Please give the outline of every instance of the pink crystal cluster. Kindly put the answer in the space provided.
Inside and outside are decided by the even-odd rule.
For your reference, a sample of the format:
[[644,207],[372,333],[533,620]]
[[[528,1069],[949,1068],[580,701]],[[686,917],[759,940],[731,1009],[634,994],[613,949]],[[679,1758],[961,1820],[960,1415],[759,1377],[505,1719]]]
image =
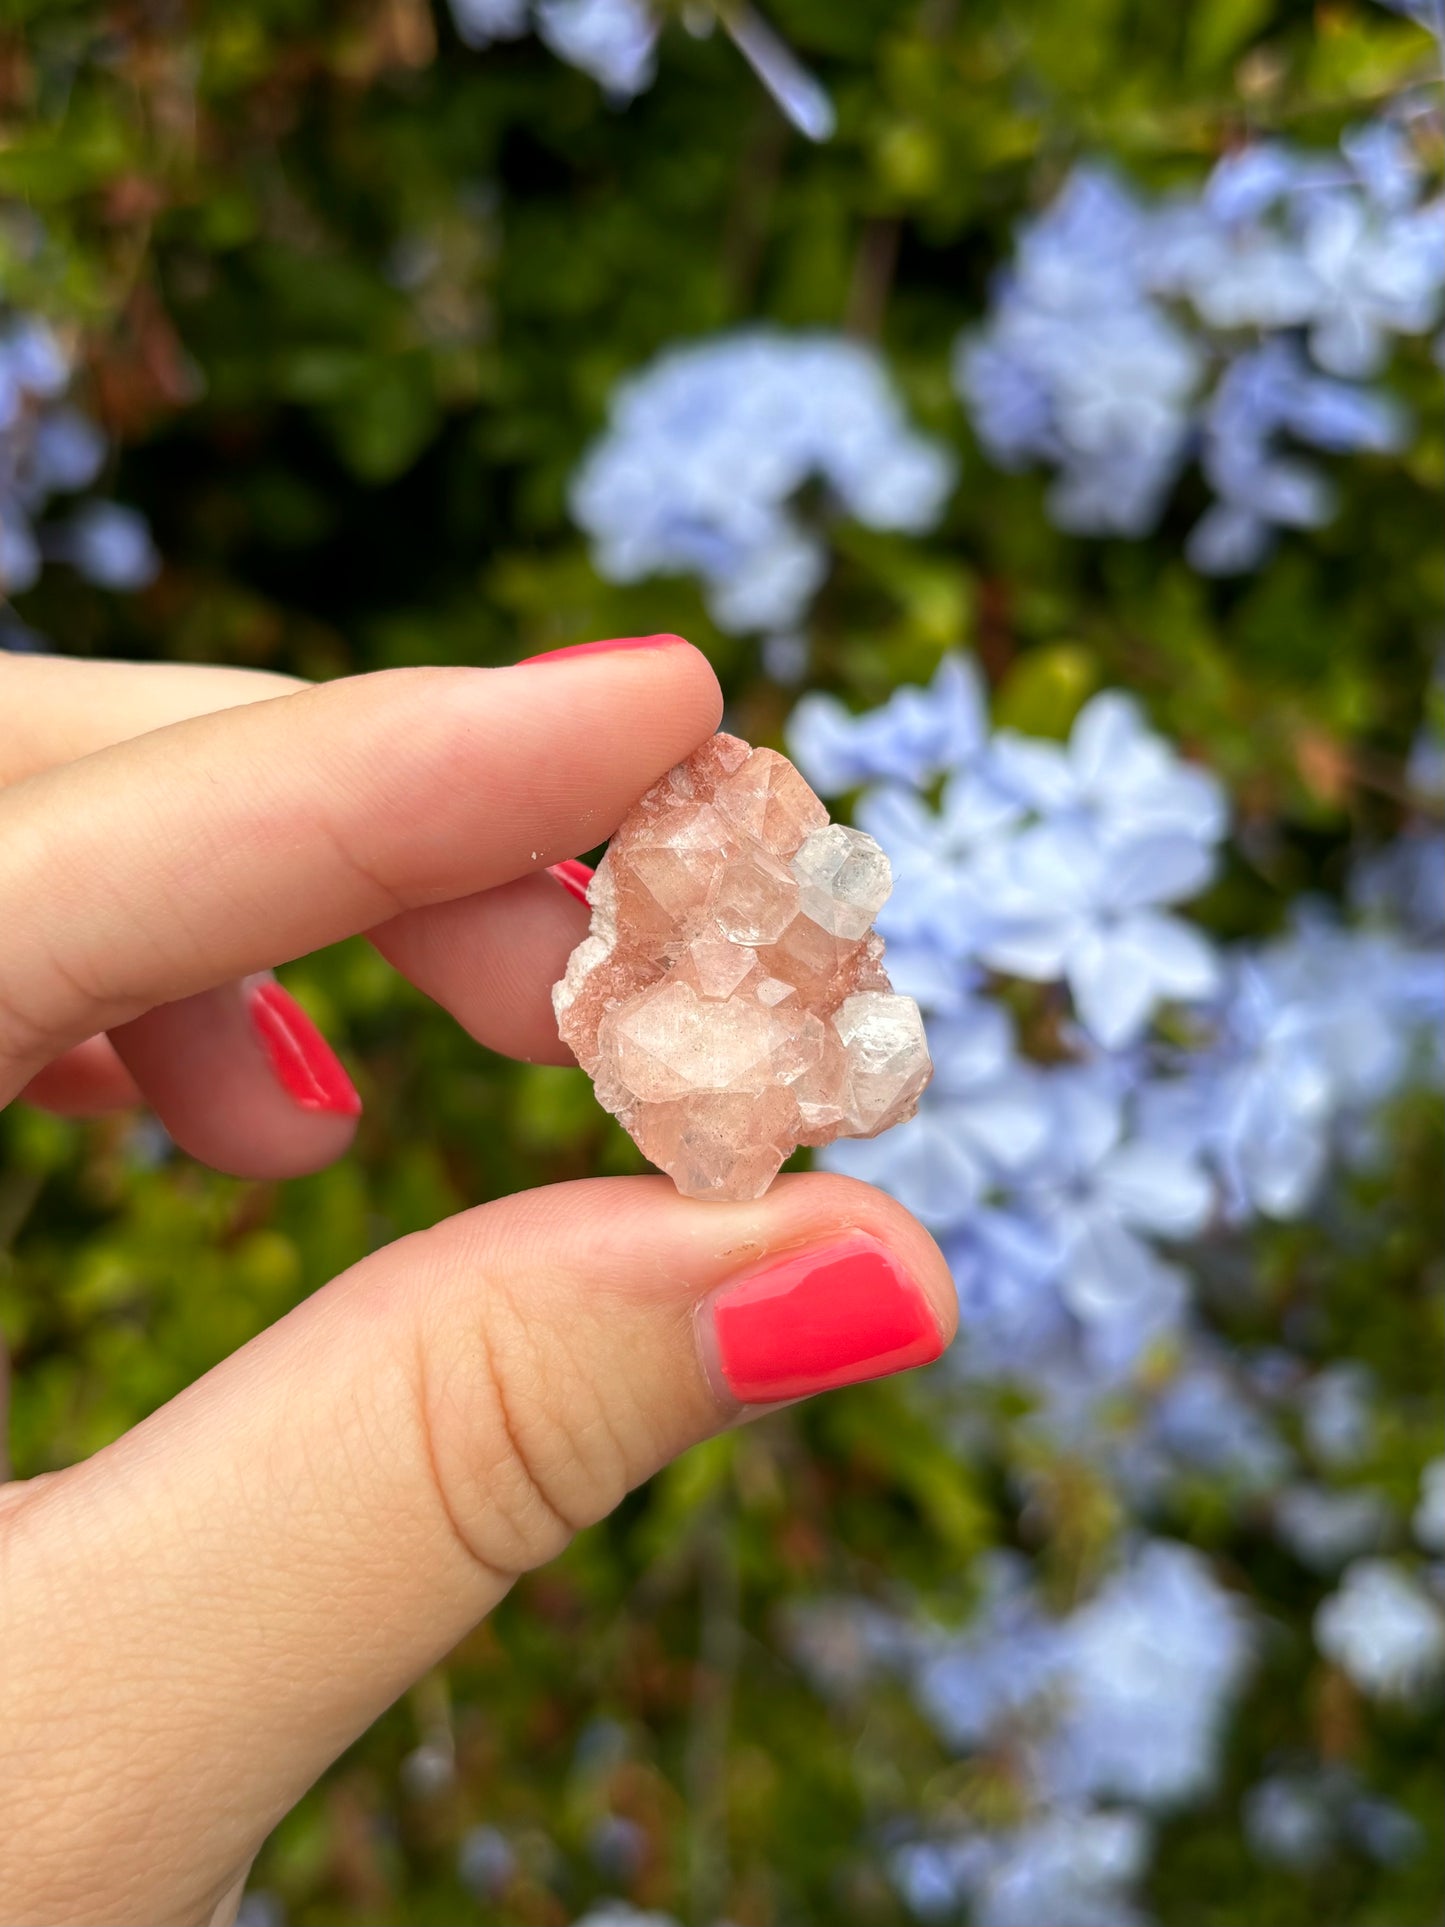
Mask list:
[[719,733],[652,787],[618,828],[588,890],[593,924],[552,993],[561,1036],[593,1080],[598,1098],[687,1197],[744,1200],[762,1195],[795,1145],[822,1145],[840,1136],[871,1137],[912,1115],[932,1070],[918,1007],[891,989],[872,922],[892,888],[887,856],[869,836],[829,821],[826,809],[785,756]]

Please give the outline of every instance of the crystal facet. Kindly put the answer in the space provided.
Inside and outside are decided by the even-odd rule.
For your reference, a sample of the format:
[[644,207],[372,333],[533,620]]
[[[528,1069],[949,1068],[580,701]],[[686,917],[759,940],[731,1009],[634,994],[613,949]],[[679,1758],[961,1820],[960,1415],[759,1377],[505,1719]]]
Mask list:
[[824,807],[786,757],[719,734],[652,786],[620,826],[588,889],[593,923],[552,994],[561,1036],[640,1148],[691,1198],[744,1199],[760,1196],[796,1144],[821,1145],[839,1136],[873,1136],[912,1115],[932,1071],[918,1006],[891,990],[872,922],[891,889],[887,857],[869,836],[829,821]]

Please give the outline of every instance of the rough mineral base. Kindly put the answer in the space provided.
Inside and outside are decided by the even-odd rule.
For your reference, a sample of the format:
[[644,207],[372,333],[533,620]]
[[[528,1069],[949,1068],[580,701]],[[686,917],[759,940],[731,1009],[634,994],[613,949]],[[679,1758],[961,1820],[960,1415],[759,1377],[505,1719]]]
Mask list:
[[820,1146],[840,1136],[871,1137],[912,1115],[933,1071],[917,1004],[892,990],[872,922],[892,888],[887,856],[869,836],[829,821],[826,809],[786,757],[720,733],[654,785],[619,826],[588,890],[593,923],[552,994],[561,1036],[593,1081],[598,1099],[687,1197],[722,1200],[758,1198],[796,1145]]

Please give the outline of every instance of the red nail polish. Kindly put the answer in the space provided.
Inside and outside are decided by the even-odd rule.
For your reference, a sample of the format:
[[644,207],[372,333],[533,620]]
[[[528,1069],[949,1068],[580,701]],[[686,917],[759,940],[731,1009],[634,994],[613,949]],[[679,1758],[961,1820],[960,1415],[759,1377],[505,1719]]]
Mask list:
[[595,654],[668,648],[685,644],[685,639],[669,633],[641,637],[600,640],[568,646],[522,659],[519,665],[564,661]]
[[723,1285],[705,1305],[716,1366],[729,1391],[743,1404],[793,1399],[928,1363],[940,1355],[945,1345],[932,1309],[920,1288],[882,1244],[861,1232],[833,1245],[790,1254],[749,1271]]
[[362,1101],[335,1054],[297,1001],[273,979],[263,978],[245,985],[246,1004],[251,1023],[276,1077],[287,1094],[303,1109],[349,1116],[360,1115]]
[[548,867],[547,873],[571,895],[583,903],[587,902],[587,889],[594,873],[592,867],[577,859],[568,859]]

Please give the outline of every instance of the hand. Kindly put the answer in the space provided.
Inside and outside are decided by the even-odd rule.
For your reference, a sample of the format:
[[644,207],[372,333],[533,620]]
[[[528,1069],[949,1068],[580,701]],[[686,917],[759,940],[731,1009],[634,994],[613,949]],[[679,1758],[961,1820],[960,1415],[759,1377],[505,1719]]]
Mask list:
[[[864,1186],[819,1174],[780,1179],[757,1204],[692,1204],[661,1177],[568,1184],[494,1202],[401,1241],[356,1266],[89,1462],[0,1492],[0,1920],[110,1924],[230,1921],[251,1860],[269,1830],[329,1762],[531,1569],[675,1455],[762,1403],[924,1361],[952,1332],[954,1294],[938,1251],[902,1209]],[[485,1045],[528,1058],[564,1061],[547,996],[587,915],[542,869],[605,838],[640,792],[716,727],[720,697],[706,661],[666,638],[653,647],[564,654],[507,669],[400,670],[312,689],[238,672],[0,658],[6,732],[0,793],[0,1093],[77,1109],[145,1097],[183,1148],[228,1170],[273,1177],[315,1168],[345,1151],[356,1110],[339,1067],[289,1095],[254,1025],[258,972],[359,931]]]

